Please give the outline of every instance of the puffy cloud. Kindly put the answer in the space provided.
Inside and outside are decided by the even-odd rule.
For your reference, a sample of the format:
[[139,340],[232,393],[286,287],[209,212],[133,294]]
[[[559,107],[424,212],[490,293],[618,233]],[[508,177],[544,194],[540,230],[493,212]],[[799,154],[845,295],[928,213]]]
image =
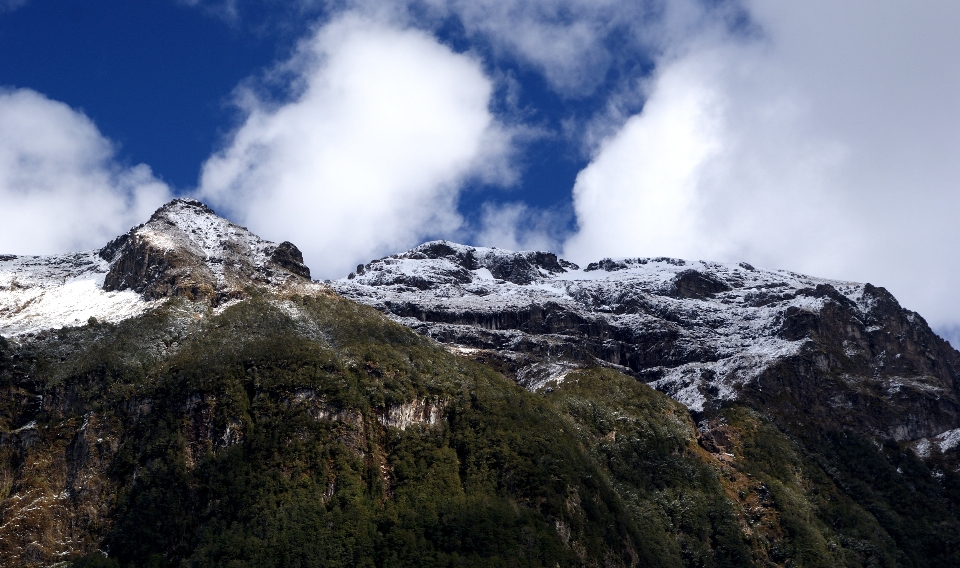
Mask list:
[[322,27],[302,44],[297,54],[275,72],[290,78],[295,94],[287,103],[275,104],[246,90],[241,101],[247,117],[225,147],[204,165],[199,194],[267,238],[292,240],[302,249],[313,273],[323,277],[340,277],[358,263],[414,245],[427,237],[454,232],[462,222],[455,209],[460,185],[474,175],[494,182],[505,175],[503,158],[509,147],[509,137],[488,109],[493,87],[478,62],[466,55],[455,53],[427,34],[348,14]]
[[98,130],[90,119],[66,105],[49,99],[31,90],[0,90],[0,227],[0,252],[20,254],[46,254],[98,247],[142,221],[170,196],[167,186],[155,178],[147,166],[124,167],[115,162],[115,148]]
[[628,256],[639,250],[655,251],[656,255],[687,256],[695,252],[700,241],[694,217],[698,201],[698,177],[705,163],[720,151],[720,127],[716,113],[719,94],[701,79],[703,63],[688,61],[662,73],[642,113],[630,118],[621,130],[603,144],[593,162],[578,175],[574,191],[574,205],[580,230],[566,243],[565,254],[583,261],[593,256]]
[[941,2],[921,10],[897,4],[821,2],[794,4],[749,3],[748,10],[764,35],[753,40],[691,41],[660,61],[643,110],[601,146],[593,162],[578,176],[573,200],[581,231],[566,243],[566,253],[577,259],[611,255],[672,255],[719,260],[742,260],[829,277],[872,282],[886,287],[942,330],[960,322],[960,304],[956,300],[960,261],[953,248],[960,239],[960,159],[960,36],[954,33],[960,23],[960,6]]

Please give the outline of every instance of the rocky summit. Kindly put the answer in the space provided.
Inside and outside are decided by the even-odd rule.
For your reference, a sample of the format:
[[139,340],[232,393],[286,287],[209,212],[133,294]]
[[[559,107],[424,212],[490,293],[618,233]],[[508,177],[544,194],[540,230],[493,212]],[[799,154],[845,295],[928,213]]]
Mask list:
[[296,245],[267,242],[194,200],[178,199],[98,250],[42,257],[0,255],[0,566],[662,566],[667,567],[960,566],[960,354],[881,287],[734,264],[664,258],[603,259],[582,267],[547,252],[516,252],[436,241],[365,264],[338,281],[314,282]]
[[176,199],[157,210],[147,222],[118,237],[98,250],[51,256],[0,256],[0,335],[16,336],[85,323],[91,318],[100,321],[118,322],[142,313],[164,298],[182,297],[216,306],[244,297],[248,289],[265,287],[275,290],[296,290],[310,283],[310,274],[297,247],[288,242],[278,244],[263,240],[246,229],[218,216],[201,202],[189,199]]

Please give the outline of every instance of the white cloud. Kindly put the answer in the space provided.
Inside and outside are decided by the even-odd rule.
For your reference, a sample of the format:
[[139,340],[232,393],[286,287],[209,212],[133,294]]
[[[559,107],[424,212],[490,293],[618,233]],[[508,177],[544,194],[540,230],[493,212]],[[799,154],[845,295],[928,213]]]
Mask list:
[[659,53],[673,49],[672,39],[680,35],[688,35],[719,19],[725,19],[736,5],[732,2],[721,2],[707,10],[699,0],[511,0],[406,0],[402,2],[386,3],[376,0],[301,0],[300,5],[324,5],[335,11],[344,7],[370,14],[388,14],[393,18],[407,20],[411,25],[427,29],[436,29],[456,19],[470,40],[483,43],[492,48],[497,58],[510,57],[539,71],[554,90],[569,98],[590,96],[606,80],[611,69],[621,67],[629,73],[622,79],[628,82],[636,78],[630,72],[648,52]]
[[277,106],[246,92],[246,120],[225,147],[205,164],[199,194],[267,238],[293,240],[304,252],[306,262],[318,277],[340,277],[360,262],[418,244],[422,239],[456,230],[462,222],[455,209],[459,186],[468,176],[499,176],[502,172],[500,158],[510,142],[488,110],[492,87],[477,61],[455,53],[422,32],[399,28],[348,14],[322,28],[302,44],[299,52],[282,70],[293,74],[298,92],[292,101]]
[[640,249],[656,251],[658,255],[687,256],[696,250],[698,239],[695,233],[695,208],[699,198],[697,185],[699,173],[706,161],[719,151],[718,94],[700,80],[703,64],[687,62],[662,74],[642,114],[632,117],[616,135],[602,145],[596,159],[578,175],[574,190],[574,204],[580,229],[566,244],[564,253],[580,261],[593,260],[592,256],[627,256]]
[[960,263],[955,248],[960,239],[960,105],[960,35],[960,4],[938,2],[922,8],[897,4],[812,2],[787,4],[757,3],[748,6],[765,35],[762,41],[677,39],[688,47],[661,61],[644,110],[604,143],[591,165],[580,174],[573,194],[580,232],[565,245],[575,259],[611,255],[672,255],[720,260],[739,260],[831,277],[873,282],[888,288],[905,304],[941,328],[960,322],[960,302],[956,302]]
[[95,248],[147,218],[153,210],[170,197],[168,187],[156,179],[146,165],[125,168],[115,162],[113,145],[101,134],[90,119],[62,103],[51,100],[31,90],[0,90],[0,227],[0,253],[45,254]]
[[567,233],[566,228],[570,218],[569,214],[561,211],[545,210],[530,207],[520,202],[514,202],[498,205],[487,203],[483,205],[479,227],[471,240],[480,246],[497,247],[513,251],[530,250],[550,251],[558,249]]
[[[559,217],[519,203],[484,208],[479,230],[464,227],[455,207],[463,182],[474,175],[505,184],[513,178],[508,159],[517,129],[508,131],[488,110],[494,86],[474,54],[456,54],[429,33],[448,18],[457,18],[470,41],[492,46],[491,74],[506,56],[538,70],[561,96],[602,98],[607,107],[584,129],[581,116],[564,117],[569,133],[596,154],[572,188],[579,232],[564,243],[565,253],[580,262],[607,256],[664,255],[738,261],[884,285],[942,330],[960,329],[960,302],[955,301],[960,261],[953,248],[960,238],[960,40],[960,4],[943,1],[923,4],[812,1],[801,3],[743,2],[757,35],[729,32],[737,6],[729,1],[707,9],[700,1],[556,0],[414,0],[393,4],[367,0],[301,0],[301,6],[324,4],[340,15],[303,41],[296,55],[273,72],[294,95],[282,103],[240,89],[244,122],[205,166],[198,195],[267,238],[297,242],[316,275],[340,277],[361,261],[400,250],[429,237],[472,234],[476,242],[511,248],[552,248],[561,238]],[[3,231],[0,252],[49,252],[94,246],[143,219],[168,191],[145,167],[123,168],[115,163],[113,148],[84,115],[29,91],[6,91],[0,97],[0,222],[16,230]],[[646,55],[656,58],[656,72],[646,79],[634,64]],[[630,116],[636,102],[644,100],[643,112]],[[237,6],[230,0],[205,5]]]

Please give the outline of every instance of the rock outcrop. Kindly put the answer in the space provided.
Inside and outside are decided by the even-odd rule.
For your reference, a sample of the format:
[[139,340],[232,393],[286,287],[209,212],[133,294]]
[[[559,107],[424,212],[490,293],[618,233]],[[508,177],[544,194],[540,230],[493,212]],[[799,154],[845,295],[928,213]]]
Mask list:
[[290,242],[272,243],[219,216],[199,201],[177,198],[157,210],[147,222],[118,237],[98,250],[50,256],[0,256],[0,336],[17,336],[70,326],[84,325],[91,319],[114,323],[139,314],[168,298],[181,297],[215,307],[244,296],[252,288],[268,288],[275,291],[304,291],[317,288],[298,248]]

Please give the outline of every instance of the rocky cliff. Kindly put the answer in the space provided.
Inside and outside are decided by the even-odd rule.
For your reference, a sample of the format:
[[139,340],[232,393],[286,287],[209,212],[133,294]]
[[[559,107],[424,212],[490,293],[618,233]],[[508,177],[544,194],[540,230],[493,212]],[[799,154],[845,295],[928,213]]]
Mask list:
[[85,323],[91,319],[115,323],[142,313],[170,297],[182,297],[216,307],[245,297],[248,290],[259,288],[293,293],[314,285],[298,248],[288,241],[278,244],[267,241],[217,215],[202,203],[189,199],[175,199],[157,210],[147,222],[118,237],[98,250],[51,256],[21,256],[7,255],[0,257],[0,335],[11,337]]
[[243,296],[243,289],[255,284],[281,287],[298,279],[310,280],[310,271],[303,263],[302,253],[289,241],[277,244],[262,240],[244,228],[227,221],[198,201],[180,198],[167,204],[154,213],[148,222],[109,243],[97,254],[111,265],[103,283],[104,291],[134,290],[146,299],[154,299],[179,296],[205,301],[215,305]]

